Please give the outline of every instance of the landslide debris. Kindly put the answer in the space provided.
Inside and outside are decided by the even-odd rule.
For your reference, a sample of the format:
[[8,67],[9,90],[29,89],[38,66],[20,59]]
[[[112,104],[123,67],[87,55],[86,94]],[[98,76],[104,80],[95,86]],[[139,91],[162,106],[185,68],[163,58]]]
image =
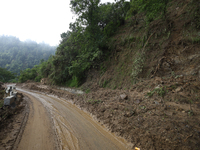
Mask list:
[[21,85],[22,87],[47,93],[48,94],[53,94],[71,101],[82,109],[87,111],[93,115],[101,123],[108,127],[109,130],[124,138],[129,142],[142,149],[174,149],[178,150],[189,149],[200,149],[200,117],[199,119],[200,111],[200,83],[199,79],[192,76],[184,76],[176,77],[170,76],[172,77],[148,79],[136,84],[129,90],[122,90],[116,89],[116,90],[101,88],[96,89],[93,93],[92,91],[88,93],[75,95],[66,91],[58,90],[56,86],[52,87],[46,85],[44,86],[39,83],[25,83]]
[[131,89],[132,85],[146,79],[157,77],[163,77],[178,76],[182,75],[186,76],[191,75],[196,77],[200,77],[200,27],[199,29],[200,23],[199,21],[200,15],[199,11],[200,5],[199,1],[182,0],[173,0],[168,4],[167,9],[166,18],[158,18],[151,22],[147,23],[145,19],[146,19],[144,14],[138,14],[128,20],[126,20],[125,25],[121,26],[114,36],[110,38],[109,44],[110,56],[100,65],[99,70],[91,68],[86,77],[86,82],[81,86],[86,90],[91,89],[94,84],[95,83],[101,87],[115,89]]
[[11,106],[3,106],[4,103],[5,89],[3,86],[3,83],[0,83],[0,149],[3,150],[8,150],[12,149],[15,143],[21,129],[21,124],[22,124],[24,120],[25,110],[24,108],[26,104],[26,101],[23,101],[23,96],[21,93],[17,93],[16,107],[14,108],[9,107]]
[[133,148],[137,147],[150,150],[159,149],[184,150],[189,150],[200,149],[200,58],[200,38],[199,20],[200,16],[198,12],[200,7],[198,1],[182,0],[177,1],[173,0],[168,7],[166,15],[166,19],[160,18],[146,25],[144,14],[138,14],[126,22],[109,41],[110,44],[111,54],[99,69],[90,69],[86,75],[86,81],[81,87],[86,93],[81,95],[79,94],[75,95],[66,91],[60,90],[55,86],[42,85],[39,83],[26,83],[21,85],[22,87],[47,93],[48,94],[53,94],[71,101],[82,109],[87,111],[93,115],[103,124],[107,126],[109,130],[124,138],[133,144]]

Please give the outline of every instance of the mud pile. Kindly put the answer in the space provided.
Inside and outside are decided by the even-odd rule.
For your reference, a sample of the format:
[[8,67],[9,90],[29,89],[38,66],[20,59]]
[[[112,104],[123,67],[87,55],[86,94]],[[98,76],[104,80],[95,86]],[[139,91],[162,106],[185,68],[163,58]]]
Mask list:
[[4,101],[3,97],[1,101],[0,114],[0,125],[2,125],[5,120],[6,122],[6,119],[11,117],[11,116],[15,114],[24,107],[21,105],[21,103],[23,99],[23,95],[21,93],[17,93],[16,98],[16,106],[13,108],[12,108],[9,106],[5,106],[3,105]]
[[2,100],[4,95],[4,91],[3,84],[4,83],[0,82],[0,100]]
[[22,113],[24,109],[23,109],[26,104],[24,100],[24,102],[22,102],[23,98],[23,96],[21,93],[17,93],[16,98],[16,107],[14,108],[9,107],[11,106],[3,106],[4,102],[4,97],[5,91],[3,87],[1,85],[3,84],[0,84],[0,93],[1,91],[0,98],[0,149],[3,150],[7,149],[11,149],[20,130],[19,130],[21,126],[20,124],[24,114]]
[[99,89],[99,91],[90,93],[85,95],[77,96],[74,100],[75,104],[80,105],[80,107],[92,113],[104,124],[108,126],[111,131],[116,133],[142,149],[191,149],[200,148],[200,121],[199,117],[200,113],[200,82],[198,78],[180,76],[182,77],[158,78],[144,81],[135,85],[130,91],[122,90],[113,90]]
[[92,114],[103,124],[107,126],[109,130],[123,137],[136,146],[145,149],[181,149],[179,150],[200,148],[200,83],[199,79],[192,76],[181,76],[177,77],[171,76],[172,77],[161,78],[157,77],[153,79],[145,80],[135,85],[129,90],[114,90],[101,88],[87,94],[79,95],[75,95],[62,90],[58,90],[52,87],[41,88],[40,84],[32,83],[24,84],[23,87],[30,87],[30,89],[56,95],[64,98],[67,100],[71,100],[82,109],[86,110]]
[[[13,147],[16,142],[20,131],[22,127],[23,122],[25,117],[24,117],[26,112],[24,108],[26,104],[26,101],[22,101],[23,99],[23,95],[19,93],[18,92],[17,97],[20,103],[19,102],[15,108],[15,109],[8,107],[8,106],[0,108],[0,149],[3,150],[8,150],[15,149]],[[26,109],[28,109],[27,107]]]

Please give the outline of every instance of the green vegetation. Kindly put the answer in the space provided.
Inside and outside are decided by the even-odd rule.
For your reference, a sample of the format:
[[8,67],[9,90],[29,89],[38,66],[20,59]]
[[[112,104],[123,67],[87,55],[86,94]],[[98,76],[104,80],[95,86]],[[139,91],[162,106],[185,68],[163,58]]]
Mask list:
[[0,82],[14,82],[10,80],[14,80],[12,79],[16,78],[15,74],[9,71],[5,68],[1,68],[0,66]]
[[11,71],[18,74],[19,76],[20,71],[28,68],[32,68],[34,65],[39,64],[41,59],[47,60],[49,57],[49,56],[54,54],[55,52],[56,47],[52,47],[46,44],[37,44],[36,42],[32,41],[21,42],[18,38],[11,36],[0,36],[0,67],[5,68],[7,68],[8,71]]
[[96,100],[91,99],[91,100],[86,101],[91,104],[99,104],[103,102],[100,100],[98,100],[94,99]]
[[140,52],[138,52],[137,57],[134,59],[132,73],[131,74],[133,78],[133,79],[135,83],[135,80],[138,74],[142,72],[143,66],[145,60],[145,56],[144,58],[145,54],[143,54]]
[[[102,65],[102,62],[106,60],[111,53],[116,48],[109,44],[113,43],[112,38],[119,26],[123,25],[127,18],[135,19],[135,23],[137,23],[137,14],[141,13],[146,16],[146,21],[150,22],[159,18],[166,18],[166,12],[167,6],[170,0],[151,0],[147,1],[141,0],[133,0],[130,2],[126,2],[123,0],[117,0],[113,3],[100,4],[100,0],[70,0],[71,11],[77,16],[76,22],[70,23],[70,30],[61,34],[61,41],[54,56],[50,57],[47,61],[44,61],[30,69],[22,71],[18,81],[23,82],[27,80],[33,80],[38,81],[42,78],[49,78],[52,84],[63,85],[73,87],[77,87],[83,83],[86,76],[86,72],[92,68],[98,68],[101,72],[101,76],[108,69]],[[138,74],[142,72],[145,59],[145,47],[148,43],[149,35],[145,29],[140,32],[146,33],[140,38],[139,38],[132,33],[126,37],[122,37],[120,45],[128,46],[131,50],[131,45],[133,41],[138,43],[136,47],[140,46],[139,51],[137,51],[137,58],[133,60],[133,69],[128,72],[130,73],[135,80]],[[99,84],[104,87],[110,86],[107,80],[99,81]],[[167,32],[167,37],[169,38],[171,32]],[[125,76],[125,72],[121,72],[121,76]],[[144,26],[148,27],[148,23]],[[125,68],[121,65],[121,69]],[[161,91],[160,95],[164,95]],[[121,31],[126,33],[126,30]]]
[[161,88],[156,88],[151,91],[147,93],[147,96],[152,97],[154,95],[155,91],[159,96],[164,97],[166,93],[166,88],[164,87],[159,87]]
[[143,0],[132,0],[130,5],[130,9],[127,14],[127,18],[128,18],[138,13],[145,13],[147,22],[150,22],[154,20],[159,17],[164,17],[165,19],[166,14],[167,4],[171,1],[169,0],[147,0],[149,1]]
[[53,69],[52,67],[53,67],[52,61],[53,57],[51,55],[47,61],[41,60],[39,65],[35,65],[32,69],[28,68],[20,72],[19,81],[20,83],[24,82],[28,80],[32,80],[38,82],[40,82],[41,78],[45,78],[49,76]]
[[78,16],[75,22],[70,24],[70,31],[61,34],[62,39],[60,43],[54,56],[52,56],[51,60],[48,60],[50,68],[44,76],[41,72],[41,65],[45,65],[42,63],[38,66],[34,67],[33,70],[26,70],[22,72],[19,78],[21,83],[29,79],[31,80],[35,80],[37,76],[42,77],[46,77],[50,78],[53,84],[72,86],[78,87],[82,83],[85,76],[86,71],[92,68],[99,68],[102,62],[106,57],[109,53],[108,45],[107,45],[109,37],[111,37],[115,32],[120,25],[124,24],[124,20],[127,12],[129,8],[129,2],[119,1],[115,3],[100,4],[99,0],[96,1],[92,0],[71,0],[70,3],[72,11]]
[[87,95],[90,91],[90,89],[87,89],[85,92]]
[[0,108],[2,108],[4,103],[4,101],[2,100],[0,100]]

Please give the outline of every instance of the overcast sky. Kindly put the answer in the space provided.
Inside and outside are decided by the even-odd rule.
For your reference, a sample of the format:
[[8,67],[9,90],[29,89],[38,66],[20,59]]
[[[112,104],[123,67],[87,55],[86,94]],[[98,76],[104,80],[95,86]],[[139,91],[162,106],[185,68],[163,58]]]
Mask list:
[[[23,41],[27,39],[33,40],[39,43],[44,42],[49,44],[53,46],[59,44],[60,39],[60,34],[67,31],[69,28],[69,23],[74,22],[73,15],[70,10],[69,6],[70,0],[0,0],[0,35],[10,35],[18,37],[19,39]],[[114,0],[101,0],[101,2],[114,2]]]

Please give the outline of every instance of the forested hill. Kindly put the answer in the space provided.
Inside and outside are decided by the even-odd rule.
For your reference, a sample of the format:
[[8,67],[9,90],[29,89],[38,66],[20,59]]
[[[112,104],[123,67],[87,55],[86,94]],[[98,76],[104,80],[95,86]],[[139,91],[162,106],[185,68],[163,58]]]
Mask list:
[[56,47],[55,46],[53,47],[49,45],[41,43],[42,44],[39,44],[33,41],[27,41],[23,42],[18,39],[18,38],[11,36],[0,36],[0,67],[5,68],[7,68],[7,70],[14,72],[18,74],[20,73],[20,70],[24,70],[27,68],[33,68],[34,65],[39,64],[42,59],[46,60],[50,57],[48,56],[55,54]]
[[70,0],[71,11],[77,16],[76,22],[70,24],[69,31],[61,34],[61,41],[54,56],[32,69],[24,70],[20,75],[19,82],[23,82],[30,80],[40,81],[41,78],[48,78],[52,84],[76,87],[85,84],[103,87],[109,87],[114,89],[129,88],[144,79],[152,78],[156,75],[160,77],[174,75],[196,75],[200,74],[199,68],[200,52],[199,53],[200,35],[200,5],[199,0],[186,1],[182,0],[133,0],[129,2],[122,0],[116,0],[115,3],[107,3],[101,4],[99,0]]

